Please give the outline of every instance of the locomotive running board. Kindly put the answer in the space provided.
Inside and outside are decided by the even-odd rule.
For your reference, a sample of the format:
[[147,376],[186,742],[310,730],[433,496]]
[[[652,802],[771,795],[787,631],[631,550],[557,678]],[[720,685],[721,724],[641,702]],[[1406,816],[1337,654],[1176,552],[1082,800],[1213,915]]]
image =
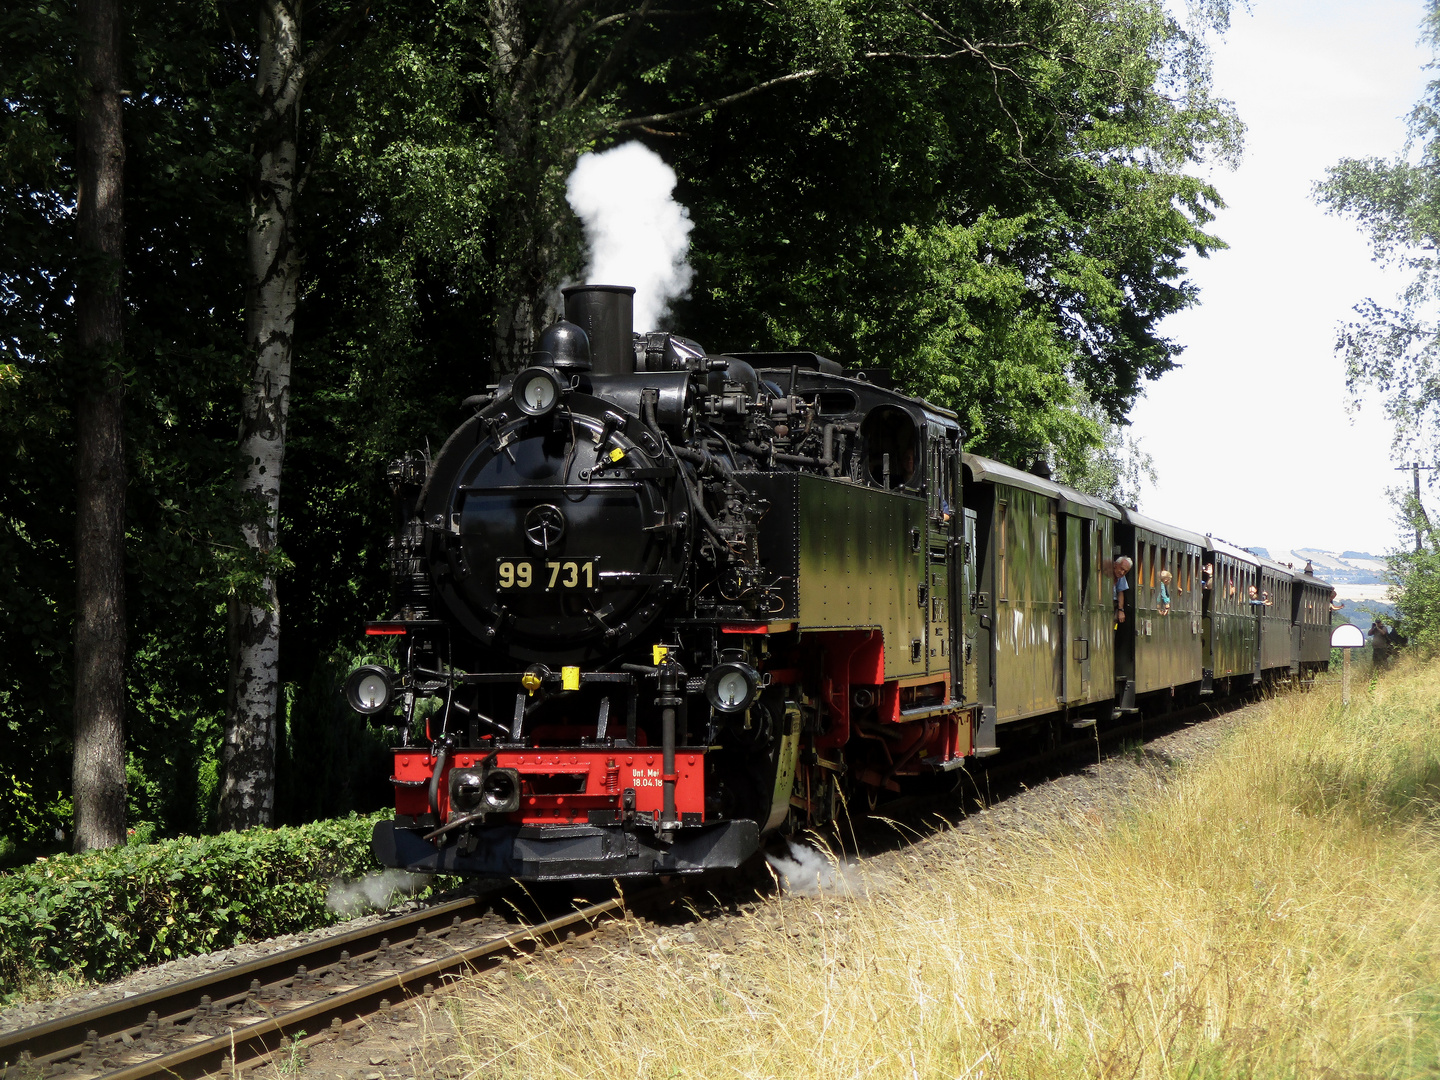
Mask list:
[[587,825],[555,826],[502,825],[485,827],[474,834],[475,847],[464,852],[457,843],[439,847],[424,840],[418,832],[396,827],[393,819],[376,822],[372,835],[372,851],[381,865],[412,872],[545,881],[647,877],[737,868],[759,849],[759,830],[755,820],[733,819],[712,824],[676,829],[670,843],[661,842],[651,831]]

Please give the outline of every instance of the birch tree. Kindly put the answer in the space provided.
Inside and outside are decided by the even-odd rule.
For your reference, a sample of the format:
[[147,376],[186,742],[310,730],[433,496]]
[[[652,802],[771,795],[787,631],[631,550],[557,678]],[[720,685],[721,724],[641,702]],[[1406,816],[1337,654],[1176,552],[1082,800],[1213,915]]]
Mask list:
[[258,64],[254,81],[261,112],[253,134],[246,258],[245,342],[254,364],[241,401],[240,448],[243,464],[242,495],[247,503],[241,534],[258,570],[253,588],[233,598],[230,606],[231,667],[219,815],[222,828],[242,829],[275,823],[275,754],[280,695],[279,673],[281,609],[276,579],[284,560],[279,548],[279,508],[287,432],[297,299],[302,259],[297,243],[298,149],[301,95],[309,76],[359,17],[355,8],[308,54],[302,48],[302,0],[263,0],[260,6]]

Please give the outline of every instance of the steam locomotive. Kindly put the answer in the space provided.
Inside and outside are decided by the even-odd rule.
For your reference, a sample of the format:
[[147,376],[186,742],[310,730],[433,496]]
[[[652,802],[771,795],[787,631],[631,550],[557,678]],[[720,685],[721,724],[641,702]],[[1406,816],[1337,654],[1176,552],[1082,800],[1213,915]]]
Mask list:
[[[1208,537],[1175,529],[1035,475],[963,452],[958,416],[809,351],[712,355],[694,341],[667,332],[633,333],[633,288],[587,284],[565,290],[565,318],[541,335],[530,366],[463,404],[470,415],[433,457],[412,453],[388,466],[397,509],[392,555],[395,618],[367,624],[366,634],[391,641],[394,664],[360,666],[345,683],[351,707],[394,724],[395,817],[376,826],[372,845],[381,864],[416,871],[541,880],[633,877],[739,867],[771,834],[821,826],[1012,745],[1054,740],[1135,711],[1314,673],[1328,661],[1329,585]],[[1113,569],[1121,551],[1135,561],[1122,592]]]

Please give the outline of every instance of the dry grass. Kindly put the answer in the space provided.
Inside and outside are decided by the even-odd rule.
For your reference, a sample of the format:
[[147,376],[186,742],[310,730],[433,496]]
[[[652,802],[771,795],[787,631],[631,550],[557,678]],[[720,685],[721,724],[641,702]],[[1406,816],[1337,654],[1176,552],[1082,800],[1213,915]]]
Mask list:
[[1356,689],[1350,711],[1341,715],[1338,686],[1278,698],[1265,717],[1236,733],[1211,761],[1148,784],[1124,819],[986,839],[984,864],[961,857],[978,842],[952,833],[930,840],[925,872],[871,871],[864,900],[777,898],[748,917],[739,948],[709,952],[704,942],[657,951],[635,929],[625,944],[582,963],[547,961],[519,968],[456,1004],[468,1075],[490,1077],[1295,1077],[1428,1076],[1440,1071],[1440,732],[1440,666],[1412,665]]

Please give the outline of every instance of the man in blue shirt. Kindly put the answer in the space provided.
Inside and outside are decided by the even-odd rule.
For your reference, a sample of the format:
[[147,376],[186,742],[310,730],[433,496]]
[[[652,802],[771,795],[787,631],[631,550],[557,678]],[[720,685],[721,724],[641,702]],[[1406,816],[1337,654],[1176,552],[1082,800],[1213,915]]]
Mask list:
[[1116,612],[1116,627],[1125,621],[1125,599],[1123,594],[1129,589],[1128,581],[1126,575],[1134,562],[1128,557],[1120,556],[1115,560],[1112,570],[1114,578],[1114,597]]

